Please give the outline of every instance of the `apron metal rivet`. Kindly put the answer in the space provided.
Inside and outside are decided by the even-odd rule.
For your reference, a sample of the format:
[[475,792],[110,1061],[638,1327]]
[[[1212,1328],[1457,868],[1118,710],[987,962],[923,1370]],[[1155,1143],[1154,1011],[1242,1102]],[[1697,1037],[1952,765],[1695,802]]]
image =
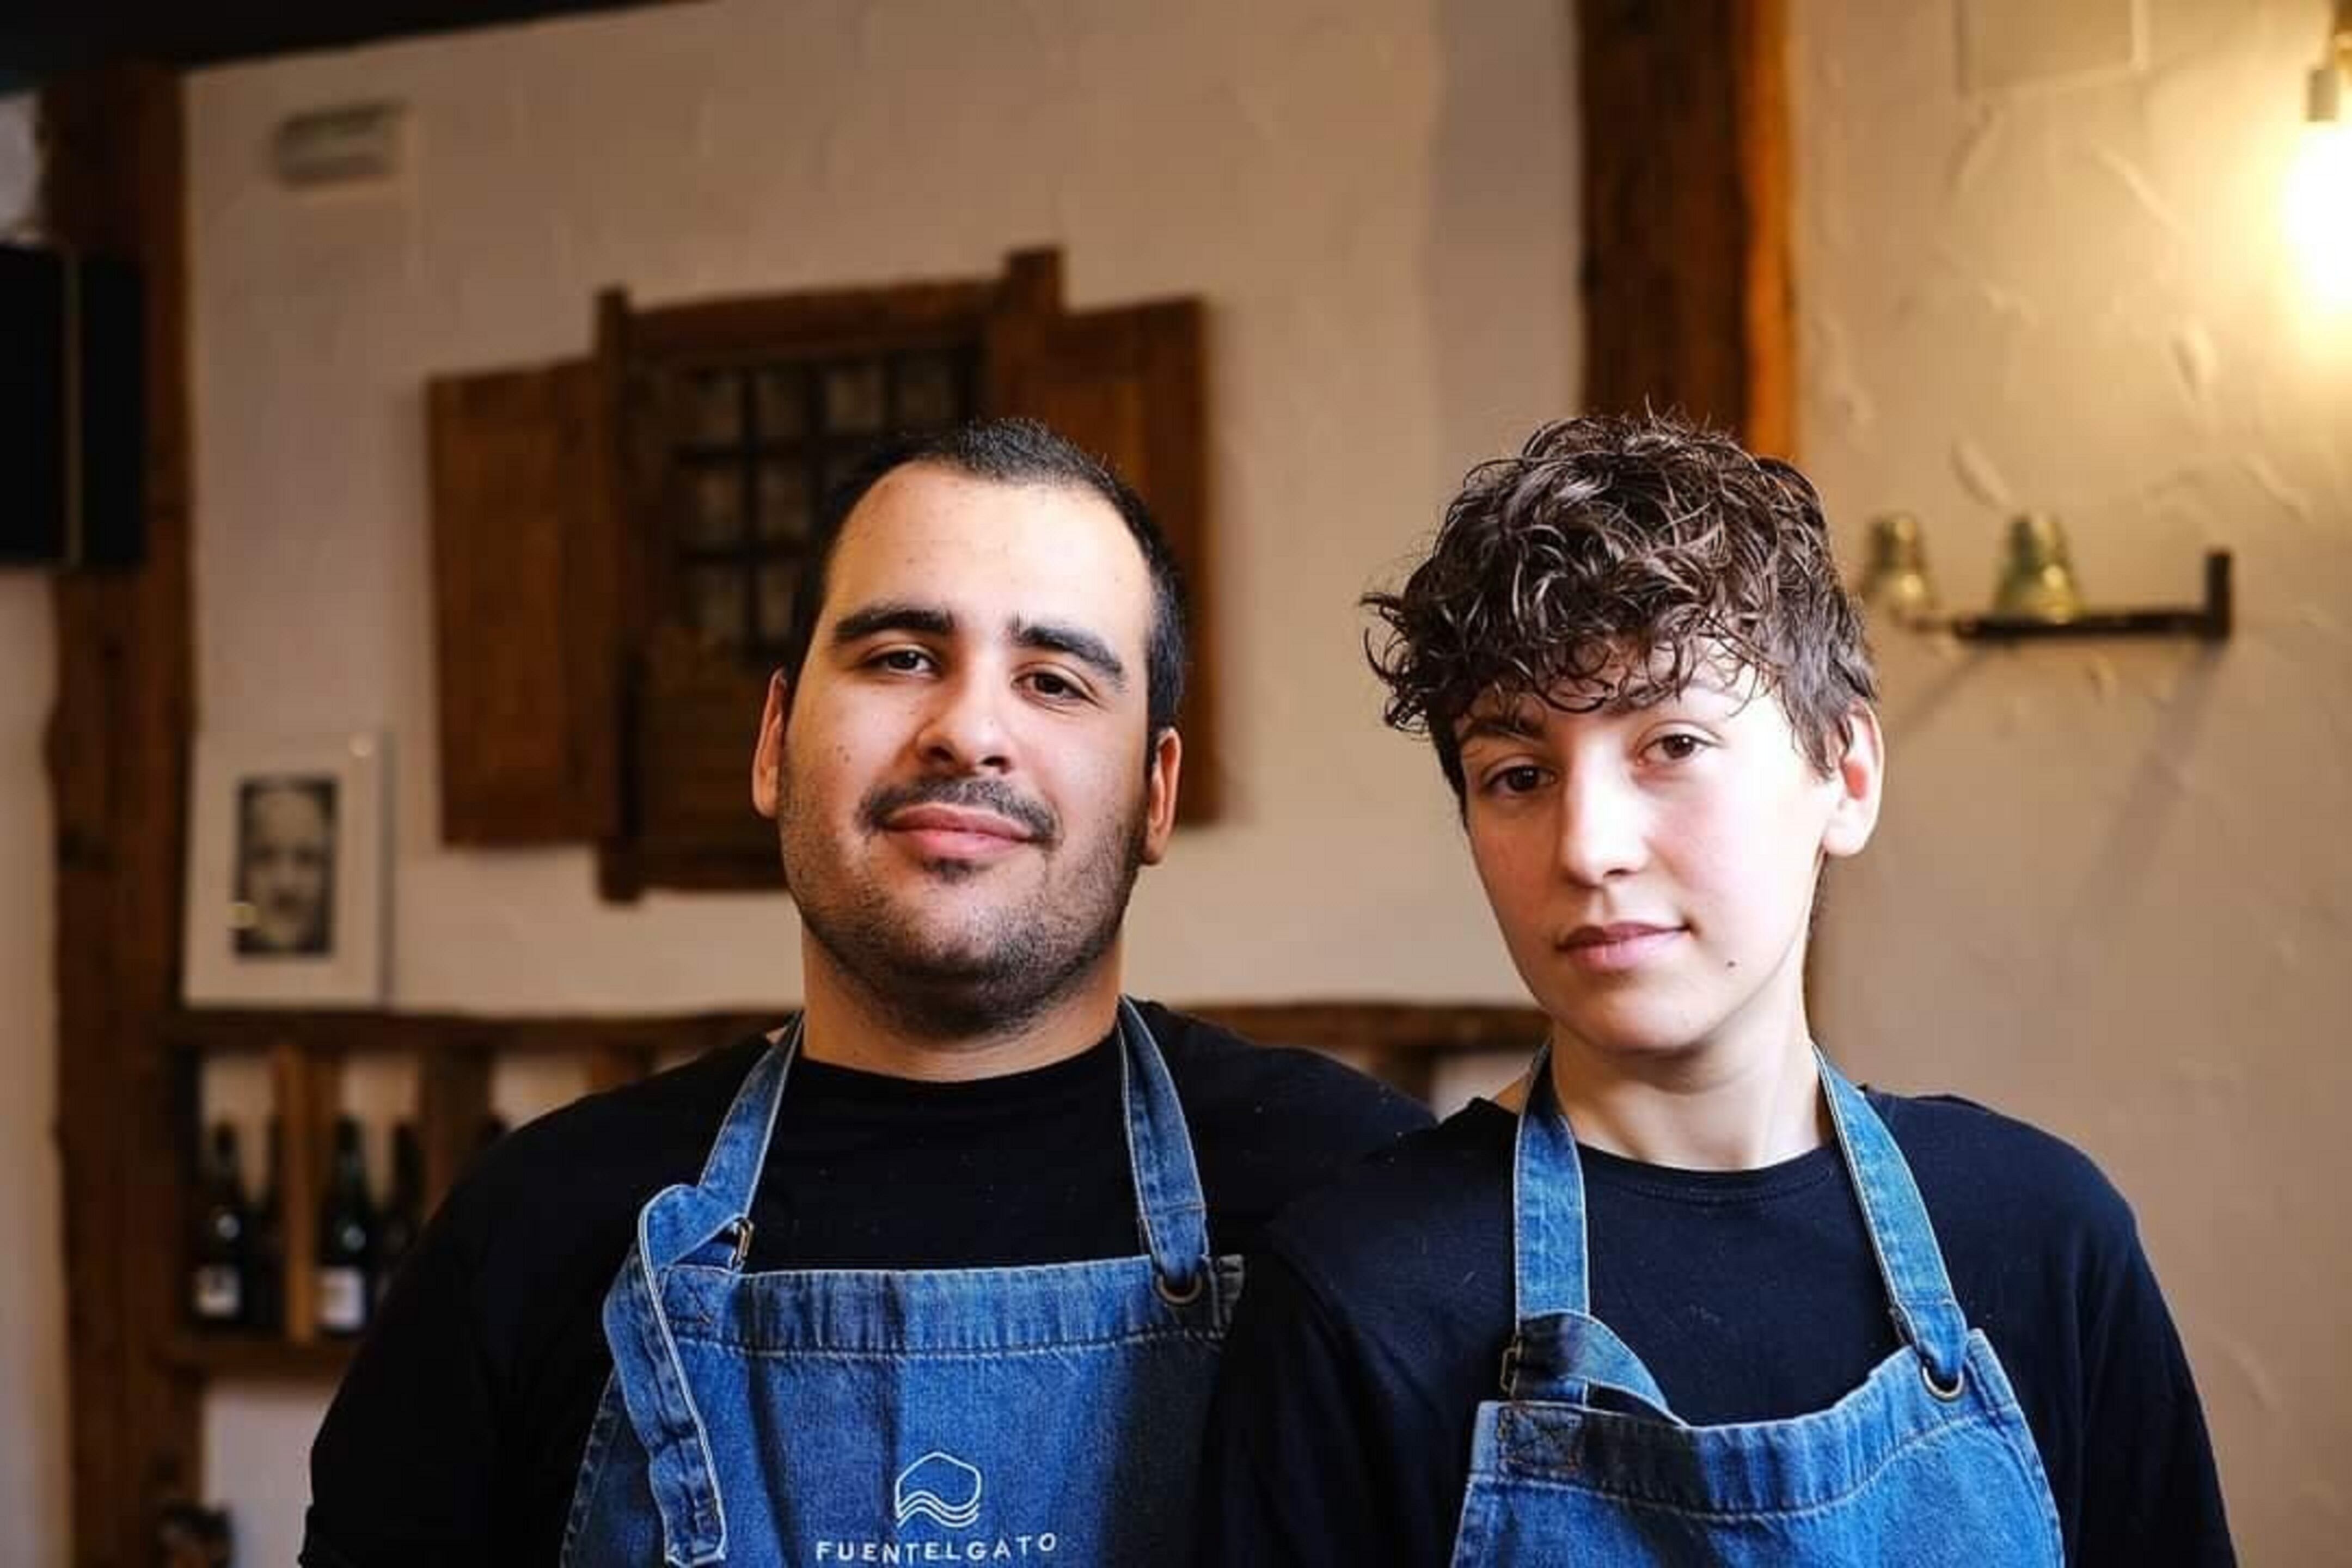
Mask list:
[[1209,1268],[1204,1264],[1194,1270],[1188,1282],[1180,1289],[1171,1289],[1164,1279],[1155,1269],[1153,1278],[1155,1289],[1163,1300],[1172,1306],[1186,1306],[1198,1300],[1205,1288]]

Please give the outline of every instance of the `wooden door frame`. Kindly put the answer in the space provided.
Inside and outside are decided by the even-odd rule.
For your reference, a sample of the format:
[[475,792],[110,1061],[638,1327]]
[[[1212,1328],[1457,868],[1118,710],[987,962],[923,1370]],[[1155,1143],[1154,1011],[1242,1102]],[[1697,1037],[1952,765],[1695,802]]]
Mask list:
[[178,994],[184,822],[194,711],[184,99],[180,75],[159,67],[124,65],[52,83],[40,93],[42,217],[56,244],[128,258],[142,275],[146,432],[143,557],[127,572],[65,574],[55,582],[58,690],[46,740],[57,843],[58,1135],[62,1166],[74,1561],[101,1568],[152,1562],[155,1505],[199,1486],[198,1388],[166,1367],[163,1351],[177,1322],[188,1082],[167,1053],[161,1026]]

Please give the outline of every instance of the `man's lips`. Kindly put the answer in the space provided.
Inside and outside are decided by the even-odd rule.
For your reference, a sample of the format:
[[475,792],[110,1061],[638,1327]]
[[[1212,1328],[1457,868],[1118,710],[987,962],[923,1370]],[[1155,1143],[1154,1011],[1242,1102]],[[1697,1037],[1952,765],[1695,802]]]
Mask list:
[[1682,936],[1683,927],[1638,921],[1579,926],[1556,942],[1556,949],[1578,966],[1600,973],[1615,973],[1634,969],[1654,958]]
[[1004,852],[1034,837],[1026,827],[1008,817],[982,809],[934,803],[912,805],[887,814],[881,821],[885,830],[908,841],[919,853],[929,858],[971,858]]

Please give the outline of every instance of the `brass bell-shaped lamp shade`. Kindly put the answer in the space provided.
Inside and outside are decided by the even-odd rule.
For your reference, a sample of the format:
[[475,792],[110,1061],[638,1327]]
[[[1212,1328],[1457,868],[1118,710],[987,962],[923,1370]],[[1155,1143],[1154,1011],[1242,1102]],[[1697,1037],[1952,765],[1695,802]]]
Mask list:
[[2009,528],[2007,554],[1994,598],[1996,615],[2055,624],[2074,620],[2083,613],[2083,601],[2072,563],[2064,531],[2057,517],[2048,513],[2031,513],[2015,518]]

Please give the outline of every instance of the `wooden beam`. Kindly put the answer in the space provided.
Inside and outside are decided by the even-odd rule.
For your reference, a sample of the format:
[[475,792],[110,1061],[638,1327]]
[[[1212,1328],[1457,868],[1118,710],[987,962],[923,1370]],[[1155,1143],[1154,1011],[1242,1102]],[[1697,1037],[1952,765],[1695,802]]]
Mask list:
[[1576,0],[1583,183],[1584,405],[1600,411],[1678,410],[1736,432],[1751,449],[1793,457],[1796,436],[1790,222],[1791,202],[1785,73],[1786,0]]
[[334,1126],[341,1110],[341,1058],[339,1053],[307,1050],[290,1039],[280,1039],[270,1051],[273,1100],[281,1133],[278,1192],[283,1238],[281,1320],[287,1340],[304,1345],[319,1340],[318,1268],[319,1221],[333,1155]]
[[192,661],[183,95],[179,77],[161,68],[127,65],[52,83],[40,97],[46,157],[41,210],[58,243],[128,258],[142,275],[146,432],[144,563],[125,574],[66,575],[56,583],[58,690],[47,741],[57,826],[59,1136],[65,1205],[74,1562],[100,1568],[130,1568],[153,1560],[152,1508],[163,1496],[194,1496],[198,1488],[198,1388],[166,1364],[185,1291],[179,1245],[187,1179],[178,1158],[187,1130],[173,1125],[172,1068],[157,1025],[176,1000]]

